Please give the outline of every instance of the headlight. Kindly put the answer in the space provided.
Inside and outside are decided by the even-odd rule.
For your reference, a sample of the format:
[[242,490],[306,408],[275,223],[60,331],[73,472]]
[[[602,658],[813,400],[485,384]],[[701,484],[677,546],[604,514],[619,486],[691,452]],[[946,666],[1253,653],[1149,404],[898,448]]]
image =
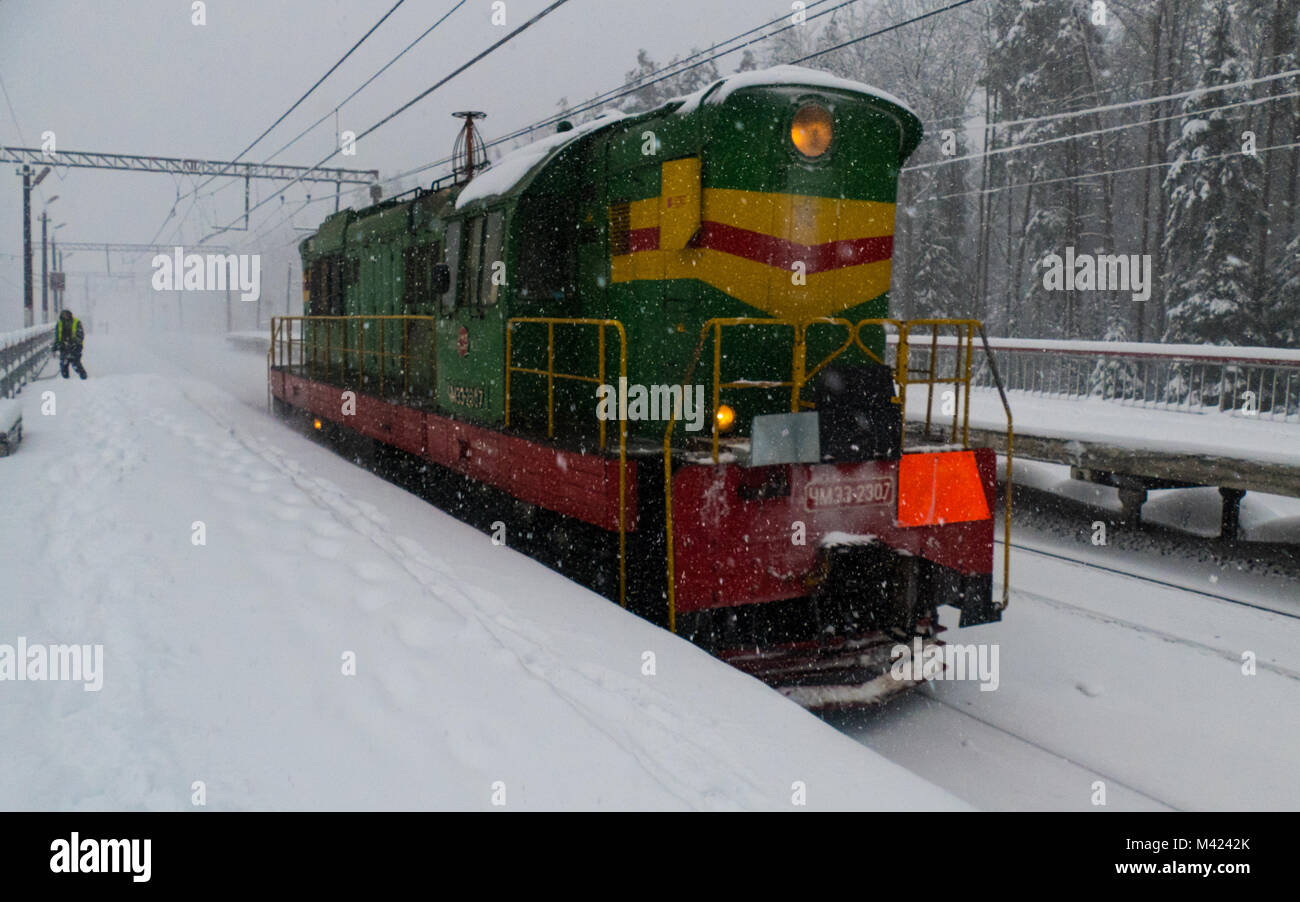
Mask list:
[[816,158],[825,153],[831,143],[833,130],[832,124],[833,118],[831,112],[821,105],[809,102],[799,109],[794,118],[791,130],[791,138],[797,149],[804,155],[810,158]]
[[735,419],[735,412],[729,405],[722,404],[716,409],[715,418],[719,432],[726,432],[734,425]]

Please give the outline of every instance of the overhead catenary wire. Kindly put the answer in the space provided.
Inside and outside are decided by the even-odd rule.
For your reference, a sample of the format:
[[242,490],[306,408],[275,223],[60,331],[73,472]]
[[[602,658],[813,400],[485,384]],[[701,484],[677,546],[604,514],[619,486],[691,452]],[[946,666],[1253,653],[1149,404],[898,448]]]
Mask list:
[[[1202,92],[1216,91],[1268,82],[1299,75],[1300,68],[1217,86],[1199,87],[1185,91],[1117,103],[1105,104],[1082,109],[1000,122],[987,123],[986,127],[1001,128],[1096,114],[1110,111],[1189,97]],[[688,70],[682,69],[649,82],[638,83],[635,87],[614,90],[613,96],[597,95],[608,99],[589,101],[542,120],[487,144],[489,148],[521,136],[533,130],[559,121],[565,117],[583,112]],[[809,60],[951,10],[967,5],[976,0],[958,0],[947,5],[856,37],[791,61],[795,65]],[[450,158],[446,158],[400,173],[395,179],[418,173],[450,163]],[[694,64],[697,66],[742,48],[734,48]],[[809,17],[808,20],[836,11],[838,6]],[[925,166],[949,164],[957,160],[944,160]],[[767,34],[763,39],[770,38],[791,26]],[[978,117],[967,117],[966,122],[979,121]],[[960,159],[978,158],[983,154],[975,154]],[[1257,98],[1258,102],[1267,102],[1268,98]],[[1147,119],[1133,125],[1146,124]]]
[[469,0],[461,0],[445,13],[397,54],[340,102],[328,113],[271,154],[264,162],[269,162],[281,153],[338,112],[344,105],[355,97],[431,33],[448,18],[465,4]]
[[1075,140],[1148,125],[1159,122],[1192,118],[1201,114],[1215,112],[1238,107],[1256,105],[1300,96],[1300,90],[1283,94],[1275,94],[1198,110],[1193,113],[1183,112],[1161,117],[1143,119],[1087,131],[1058,136],[1043,140],[999,147],[980,152],[905,167],[905,171],[917,171],[970,160],[975,160],[1039,147],[1070,140]]
[[[368,39],[406,0],[397,0],[391,8],[376,22],[304,93],[281,115],[230,162],[236,163],[281,123],[296,109]],[[151,242],[155,241],[175,213],[176,206],[181,202],[179,196]],[[196,194],[204,187],[220,176],[212,175],[194,188],[192,193]]]
[[[660,76],[650,80],[642,76],[575,106],[510,133],[485,145],[490,148],[518,138],[534,130],[596,107],[632,93],[747,46],[752,42],[711,55],[690,66],[679,65],[707,53],[703,51],[664,67],[650,74]],[[1089,108],[1001,122],[987,123],[988,127],[999,128],[1067,118],[1179,99],[1200,93],[1274,81],[1300,74],[1300,70],[1290,70],[1285,72],[1243,80],[1226,85],[1202,87],[1153,97],[1095,106]],[[1146,125],[1152,122],[1186,118],[1188,114],[1182,113],[1155,119],[1147,119],[1026,144],[994,149],[989,154],[1004,153]],[[967,4],[974,0],[960,0],[948,5],[857,37],[792,61],[797,63],[828,53]],[[1256,98],[1197,111],[1207,113],[1239,106],[1246,106],[1289,98],[1296,94],[1282,94]],[[397,174],[380,182],[386,184],[450,163],[448,157]],[[720,48],[784,19],[784,15],[712,46]],[[973,154],[910,167],[906,171],[980,158],[985,154]],[[1150,168],[1145,166],[1070,176],[1050,181],[1072,180]],[[848,4],[841,3],[831,9],[822,11],[808,18],[829,14]],[[1018,183],[1018,185],[998,186],[986,192],[990,193],[1032,183]],[[765,40],[791,26],[787,26],[755,40]],[[311,203],[329,198],[312,199]],[[1047,183],[1048,179],[1031,184]],[[980,194],[976,191],[963,194]],[[942,195],[948,197],[962,195]]]
[[[798,25],[792,23],[736,46],[710,55],[690,65],[682,65],[709,51],[705,50],[664,66],[648,74],[626,82],[556,114],[544,118],[485,144],[489,149],[524,136],[535,130],[555,124],[566,118],[586,112],[639,91],[759,42],[767,40]],[[452,163],[452,157],[446,157],[399,173],[381,181],[381,185]],[[724,46],[789,18],[789,13],[715,44],[714,48]],[[804,22],[811,21],[834,12],[859,0],[844,0],[836,5],[805,17]],[[898,23],[895,27],[900,27],[933,14],[933,12]],[[832,0],[820,0],[807,7],[806,12],[821,4]]]
[[798,64],[806,61],[844,48],[932,17],[970,4],[977,0],[957,0],[947,5],[890,25],[845,41],[831,47],[826,48],[790,61],[789,64]]
[[[230,162],[237,162],[282,122],[296,109],[368,39],[406,0],[399,0],[360,38],[305,92],[281,115]],[[197,187],[200,189],[217,177],[213,175]]]
[[[440,17],[347,96],[323,116],[268,156],[262,163],[268,163],[340,111],[344,105],[354,98],[430,34],[448,18],[465,4],[469,0],[458,0],[455,5]],[[224,184],[203,196],[210,197],[236,184],[233,180]],[[327,195],[312,201],[312,203],[329,199]],[[203,184],[194,190],[201,190]]]
[[[18,136],[25,147],[27,143],[22,131],[17,115],[4,83],[3,78],[0,78],[0,91],[3,95]],[[45,197],[43,187],[37,184],[36,189],[43,202]],[[56,167],[55,172],[60,179],[63,177],[58,172]]]
[[1220,85],[1199,86],[1185,91],[1063,112],[988,123],[989,127],[1005,128],[1014,126],[1095,115],[1106,112],[1187,98],[1199,94],[1216,92],[1270,82],[1281,79],[1300,76],[1300,69],[1291,69],[1284,72],[1244,79]]
[[[556,0],[506,35],[403,104],[357,135],[355,140],[360,141],[400,115],[432,93],[570,1],[571,0]],[[310,168],[315,170],[341,152],[341,148],[336,148]],[[281,189],[282,191],[301,181],[304,174],[300,174]],[[238,217],[229,224],[213,234],[219,234],[230,228],[243,217]],[[269,198],[249,209],[249,213],[265,204]],[[200,243],[213,235],[201,239]]]
[[[1131,90],[1159,83],[1176,81],[1186,76],[1177,72],[1164,75],[1157,78],[1106,87],[1084,89],[1082,93],[1100,98],[1101,94],[1114,94],[1122,91]],[[926,126],[936,126],[950,122],[960,125],[978,123],[983,127],[983,116],[964,113],[956,113],[924,120]],[[1050,106],[1063,104],[1081,95],[1072,95],[1071,97],[1046,99],[1040,102],[1041,106]],[[1296,54],[1285,52],[1257,58],[1260,63],[1282,57],[1291,57]],[[991,122],[990,127],[1001,125],[1003,123]]]
[[[704,50],[659,68],[650,74],[651,78],[642,75],[566,110],[533,123],[486,144],[485,148],[490,149],[571,116],[585,112],[646,88],[757,43],[771,38],[799,25],[833,13],[859,0],[841,0],[833,6],[805,16],[802,23],[794,22],[733,47],[713,53]],[[390,184],[412,175],[416,175],[453,162],[450,156],[380,179],[379,184]],[[782,15],[715,44],[713,48],[724,47],[792,17],[788,14]],[[876,33],[883,33],[946,11],[947,6],[904,20]],[[804,12],[827,3],[833,0],[816,0]],[[961,6],[974,0],[961,0],[951,7]],[[357,141],[377,125],[357,136]],[[705,58],[683,65],[706,54]],[[314,203],[328,198],[323,197],[310,201]],[[874,35],[870,34],[854,40],[861,40]]]
[[[1167,168],[1180,163],[1189,164],[1207,162],[1241,155],[1243,151],[1233,151],[1225,153],[1195,158],[1183,158],[1109,170],[1093,171],[1066,176],[1003,185],[963,192],[958,192],[917,199],[914,203],[925,203],[954,198],[997,193],[1003,191],[1034,186],[1123,174],[1155,168]],[[1300,141],[1255,148],[1257,154],[1300,147]]]
[[[615,88],[610,89],[560,113],[519,129],[514,132],[485,144],[485,148],[491,148],[523,136],[534,130],[544,127],[559,120],[602,104],[611,99],[629,94],[648,86],[647,78],[662,75],[666,78],[679,74],[685,70],[682,65],[701,56],[768,27],[778,22],[784,21],[789,18],[789,14],[782,15],[710,46],[710,47],[679,60],[674,61],[651,72],[630,80]],[[393,183],[409,176],[418,174],[427,170],[449,164],[452,160],[451,156],[401,172],[387,178],[379,180],[378,184],[384,185]],[[814,19],[835,11],[860,0],[842,0],[835,7],[819,12],[808,18]],[[810,10],[828,3],[833,0],[816,0],[805,9]],[[332,199],[329,195],[311,199],[304,206]],[[273,223],[277,226],[284,222],[283,218]],[[447,14],[454,11],[465,1],[463,0]],[[714,59],[723,54],[716,54],[708,59]],[[263,229],[258,229],[258,235],[262,234]],[[414,41],[407,49],[414,46]],[[773,35],[765,35],[764,39]],[[776,35],[780,31],[771,33]],[[356,93],[348,97],[344,102]]]

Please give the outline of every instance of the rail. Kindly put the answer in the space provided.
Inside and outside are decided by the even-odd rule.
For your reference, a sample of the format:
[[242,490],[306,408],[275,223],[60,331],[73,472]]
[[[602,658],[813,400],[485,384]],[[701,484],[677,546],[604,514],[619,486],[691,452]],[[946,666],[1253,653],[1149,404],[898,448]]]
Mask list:
[[45,361],[52,348],[55,324],[43,324],[0,335],[0,397],[11,398],[15,396]]
[[[1125,342],[1076,341],[995,338],[987,340],[992,353],[986,360],[998,359],[1007,390],[1069,400],[1101,400],[1141,408],[1191,413],[1213,410],[1232,411],[1261,420],[1300,424],[1300,350]],[[976,387],[992,387],[995,381],[986,361],[981,361],[971,380]]]
[[[555,429],[555,383],[557,379],[600,385],[606,384],[607,350],[606,329],[613,329],[617,334],[619,345],[619,385],[624,384],[627,376],[627,342],[625,329],[620,321],[613,319],[544,317],[514,317],[507,321],[505,344],[504,401],[504,426],[510,426],[513,374],[519,374],[545,378],[547,387],[547,438],[553,438]],[[595,376],[558,371],[555,367],[555,332],[557,327],[594,327],[597,334],[597,363]],[[625,411],[619,410],[619,603],[626,608],[626,470],[628,426]],[[546,368],[515,366],[514,356],[516,327],[529,324],[546,326]],[[603,452],[607,446],[606,418],[599,419],[599,447]]]
[[[709,319],[701,328],[699,340],[681,383],[690,384],[711,333],[713,338],[712,410],[711,461],[719,464],[720,425],[716,416],[723,389],[791,388],[791,412],[813,407],[801,397],[804,388],[816,374],[854,345],[870,359],[888,366],[888,347],[895,350],[892,373],[899,390],[900,417],[905,418],[908,386],[928,387],[924,436],[931,437],[934,392],[937,386],[953,385],[953,419],[948,440],[969,448],[969,414],[975,335],[979,334],[992,380],[998,390],[1007,421],[1006,485],[1011,485],[1014,431],[1009,401],[983,325],[976,319],[925,319],[905,321],[883,318],[865,319],[855,323],[839,318],[822,318],[800,321],[790,319],[737,317]],[[793,350],[789,380],[721,380],[723,329],[736,326],[774,327],[793,330]],[[666,425],[663,443],[664,458],[666,550],[670,631],[675,631],[676,612],[672,488],[672,440],[677,419],[675,410]],[[809,370],[806,359],[808,330],[818,325],[845,327],[847,339]],[[861,334],[864,327],[886,330],[886,359],[868,347]],[[1004,545],[1002,611],[1009,606],[1010,556],[1009,545]],[[1010,537],[1011,493],[1005,492],[1003,534]],[[913,333],[928,332],[929,341],[913,347]],[[953,366],[950,373],[940,362],[946,351],[952,351]],[[943,335],[944,330],[953,330],[953,335]],[[915,362],[924,353],[920,366]],[[902,440],[906,444],[906,428]]]

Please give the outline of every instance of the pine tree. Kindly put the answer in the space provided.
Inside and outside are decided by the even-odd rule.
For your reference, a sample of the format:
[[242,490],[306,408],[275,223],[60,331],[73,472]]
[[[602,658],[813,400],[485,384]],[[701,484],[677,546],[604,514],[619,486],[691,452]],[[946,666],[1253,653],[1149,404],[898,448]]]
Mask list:
[[[1105,398],[1133,399],[1141,395],[1140,387],[1141,383],[1137,362],[1116,358],[1106,358],[1098,361],[1089,378],[1089,394]],[[1107,329],[1103,337],[1103,341],[1120,342],[1128,340],[1127,331],[1122,319],[1118,317],[1111,317],[1108,321]]]
[[[966,208],[962,195],[967,189],[964,178],[964,163],[951,163],[934,167],[934,180],[925,192],[925,200],[898,209],[899,227],[923,230],[921,240],[910,243],[914,250],[914,259],[908,261],[909,315],[916,317],[964,317],[972,314],[966,263],[972,253],[967,245]],[[965,156],[968,148],[959,132],[955,137],[955,157]]]
[[[1077,181],[1049,181],[1091,169],[1095,148],[1076,140],[1052,141],[1078,132],[1078,119],[1055,119],[1013,125],[1003,140],[1013,145],[1049,143],[1010,154],[1005,163],[1009,183],[1048,182],[1033,188],[1032,207],[1023,235],[1029,277],[1024,287],[1024,307],[1036,317],[1037,330],[1069,336],[1080,332],[1085,322],[1084,312],[1074,308],[1078,295],[1069,292],[1062,297],[1046,291],[1039,276],[1045,258],[1073,244],[1080,252],[1094,252],[1095,246],[1082,246],[1082,234],[1100,231],[1092,225],[1104,200],[1090,187]],[[1017,12],[990,51],[986,84],[998,96],[1003,119],[1024,119],[1090,106],[1086,72],[1089,58],[1100,55],[1100,35],[1091,24],[1081,0],[1020,0]]]
[[[1241,123],[1231,110],[1207,110],[1250,98],[1243,88],[1196,93],[1184,100],[1181,130],[1168,149],[1174,161],[1163,183],[1169,199],[1163,270],[1171,280],[1166,341],[1235,345],[1267,344],[1260,302],[1253,298],[1252,260],[1264,202],[1260,186],[1262,167],[1259,157],[1242,152]],[[1231,37],[1230,5],[1221,0],[1212,19],[1204,70],[1197,86],[1207,88],[1244,80],[1249,74]]]
[[1300,234],[1289,243],[1282,255],[1281,264],[1273,279],[1263,304],[1264,326],[1267,333],[1273,340],[1273,346],[1300,348]]
[[[624,111],[633,112],[647,110],[659,105],[661,94],[659,85],[645,85],[632,92],[623,102]],[[645,49],[640,49],[637,54],[637,66],[625,73],[625,83],[642,82],[652,79],[658,67]]]
[[[625,82],[642,81],[643,85],[626,97],[622,104],[623,110],[630,113],[641,112],[652,109],[668,101],[694,92],[718,80],[720,75],[716,62],[712,60],[701,62],[705,55],[695,47],[686,58],[675,56],[666,66],[660,67],[643,48],[638,51],[636,68],[625,73]],[[669,70],[685,62],[686,68],[666,76],[662,70]]]

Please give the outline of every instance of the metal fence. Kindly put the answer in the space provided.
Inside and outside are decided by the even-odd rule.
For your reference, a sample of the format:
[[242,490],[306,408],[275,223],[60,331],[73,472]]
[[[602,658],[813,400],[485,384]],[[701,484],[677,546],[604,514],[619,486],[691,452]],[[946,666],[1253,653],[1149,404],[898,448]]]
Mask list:
[[[1064,341],[1001,338],[989,340],[1006,389],[1065,399],[1094,399],[1143,408],[1200,413],[1208,409],[1234,410],[1259,419],[1300,424],[1300,350],[1120,342]],[[993,376],[985,361],[978,361],[971,384],[981,387],[994,387]],[[934,353],[941,357],[957,353],[950,341],[941,340]]]
[[55,324],[44,324],[0,335],[0,397],[11,398],[37,373],[52,349]]

